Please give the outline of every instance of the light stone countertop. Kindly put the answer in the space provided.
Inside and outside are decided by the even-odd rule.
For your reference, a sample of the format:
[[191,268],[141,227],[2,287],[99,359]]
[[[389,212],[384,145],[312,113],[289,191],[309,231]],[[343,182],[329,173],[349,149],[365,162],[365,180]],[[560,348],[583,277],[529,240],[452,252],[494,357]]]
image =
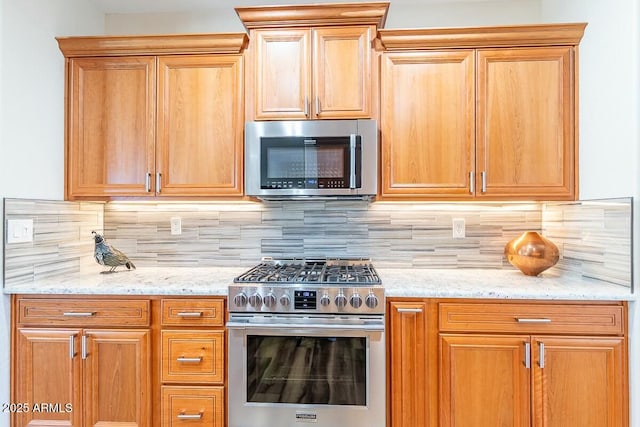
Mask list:
[[[387,297],[462,298],[536,299],[551,300],[635,300],[636,296],[628,288],[597,280],[565,275],[561,277],[546,272],[538,277],[527,277],[517,270],[465,269],[422,269],[376,268],[382,280]],[[249,268],[239,267],[211,267],[141,268],[131,271],[122,270],[111,274],[100,274],[100,269],[68,276],[43,279],[36,283],[22,284],[4,288],[5,294],[56,294],[79,295],[122,295],[227,296],[227,286],[232,283],[234,278]]]

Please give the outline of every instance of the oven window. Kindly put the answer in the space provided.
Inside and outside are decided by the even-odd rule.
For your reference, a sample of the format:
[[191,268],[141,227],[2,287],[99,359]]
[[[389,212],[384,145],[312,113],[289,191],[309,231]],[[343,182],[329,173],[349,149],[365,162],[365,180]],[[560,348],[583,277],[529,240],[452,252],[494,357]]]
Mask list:
[[259,336],[247,335],[247,402],[263,403],[320,404],[366,406],[366,337],[356,337]]

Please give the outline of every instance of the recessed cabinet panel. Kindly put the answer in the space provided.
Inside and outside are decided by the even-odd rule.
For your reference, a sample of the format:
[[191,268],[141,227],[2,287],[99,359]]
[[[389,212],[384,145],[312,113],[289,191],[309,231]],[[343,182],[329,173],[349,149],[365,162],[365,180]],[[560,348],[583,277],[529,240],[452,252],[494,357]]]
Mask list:
[[313,110],[316,118],[367,118],[371,116],[371,34],[374,27],[364,26],[337,28],[319,28],[313,30],[314,48],[314,74],[313,78],[314,88]]
[[440,361],[441,413],[440,426],[473,427],[507,426],[530,427],[530,370],[526,365],[528,336],[484,336],[462,335],[440,335]]
[[[583,427],[618,427],[627,425],[625,398],[626,392],[626,374],[624,354],[626,350],[624,337],[548,337],[538,336],[532,338],[534,353],[534,426],[559,426],[574,425]],[[542,344],[544,351],[539,351]]]
[[564,197],[572,198],[574,194],[575,167],[574,118],[572,47],[551,47],[547,48],[478,50],[478,106],[477,133],[478,169],[484,173],[482,189],[477,196],[531,197],[535,199]]
[[215,56],[172,56],[159,58],[158,132],[156,178],[156,192],[162,196],[191,195],[195,196],[216,195],[242,195],[242,133],[243,121],[242,82],[243,70],[241,56]]
[[443,52],[398,52],[384,54],[382,60],[381,130],[382,134],[382,197],[408,196],[425,197],[473,197],[473,177],[475,161],[474,148],[474,52],[470,50]]
[[[16,370],[13,374],[17,379],[15,385],[14,408],[9,408],[13,414],[16,427],[55,425],[61,427],[81,427],[82,404],[81,389],[80,330],[46,329],[17,329],[16,334],[16,347],[19,351],[19,355],[14,355]],[[58,410],[49,412],[48,403],[59,404]],[[47,404],[45,411],[33,407],[34,404]]]
[[155,59],[151,57],[101,58],[72,58],[69,63],[70,76],[69,87],[67,167],[67,198],[84,197],[96,197],[113,194],[124,195],[147,195],[146,178],[149,171],[153,170],[155,139],[154,125],[155,85]]
[[252,34],[252,38],[256,51],[255,72],[255,119],[307,119],[310,113],[311,81],[310,77],[311,59],[310,31],[304,29],[292,30],[255,30]]

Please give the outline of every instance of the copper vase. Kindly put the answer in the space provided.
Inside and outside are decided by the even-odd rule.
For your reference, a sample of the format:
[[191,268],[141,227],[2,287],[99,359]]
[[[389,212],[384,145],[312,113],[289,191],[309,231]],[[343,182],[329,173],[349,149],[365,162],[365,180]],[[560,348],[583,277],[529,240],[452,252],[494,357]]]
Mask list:
[[557,246],[552,242],[534,231],[527,231],[520,236],[508,242],[504,249],[504,253],[510,263],[526,275],[535,276],[556,264],[559,258],[559,251]]

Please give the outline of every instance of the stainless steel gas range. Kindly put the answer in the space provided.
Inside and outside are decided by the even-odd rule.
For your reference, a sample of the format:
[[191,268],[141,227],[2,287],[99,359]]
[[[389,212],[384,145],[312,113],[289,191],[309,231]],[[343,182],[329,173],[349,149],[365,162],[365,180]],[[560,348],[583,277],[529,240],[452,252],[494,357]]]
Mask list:
[[229,364],[228,427],[299,427],[309,422],[318,427],[385,427],[385,294],[380,279],[369,259],[267,259],[235,279],[229,287],[228,355]]

